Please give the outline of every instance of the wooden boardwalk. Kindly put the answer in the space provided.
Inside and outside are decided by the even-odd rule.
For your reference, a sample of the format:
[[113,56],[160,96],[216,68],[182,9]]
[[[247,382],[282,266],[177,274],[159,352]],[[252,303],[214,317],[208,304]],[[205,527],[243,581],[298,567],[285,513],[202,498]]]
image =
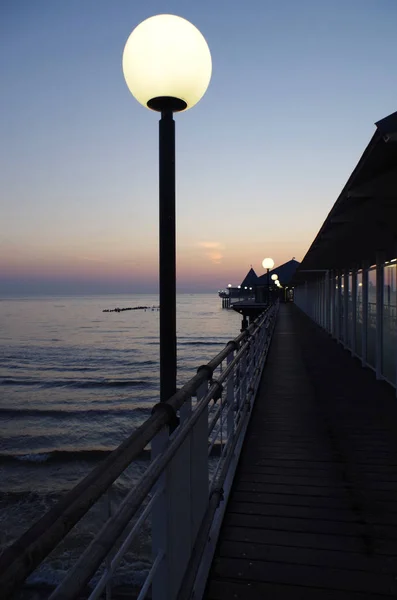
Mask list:
[[372,371],[366,370],[346,351],[292,305],[282,305],[268,361],[252,416],[206,589],[206,600],[301,599],[346,600],[397,596],[397,402],[394,389],[382,382],[377,382]]

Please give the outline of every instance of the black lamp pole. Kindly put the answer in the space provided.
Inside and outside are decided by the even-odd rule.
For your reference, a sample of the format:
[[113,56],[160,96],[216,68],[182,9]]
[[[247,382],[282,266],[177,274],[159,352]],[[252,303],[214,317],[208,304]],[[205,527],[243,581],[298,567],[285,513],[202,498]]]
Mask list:
[[270,306],[270,277],[269,268],[267,268],[267,289],[268,303]]
[[159,277],[160,299],[160,401],[165,403],[176,391],[177,363],[176,317],[176,237],[175,214],[175,124],[172,113],[186,109],[186,102],[177,98],[167,97],[158,97],[150,100],[147,104],[149,108],[161,112],[161,118],[159,122]]
[[159,125],[159,272],[160,294],[160,401],[165,403],[176,391],[177,350],[176,335],[176,249],[175,204],[175,123],[172,110],[162,110]]

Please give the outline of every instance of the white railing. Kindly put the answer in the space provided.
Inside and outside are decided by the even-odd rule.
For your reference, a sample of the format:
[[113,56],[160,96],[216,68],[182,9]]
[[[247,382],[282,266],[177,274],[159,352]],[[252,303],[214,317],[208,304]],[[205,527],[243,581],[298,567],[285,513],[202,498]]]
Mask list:
[[[12,597],[13,593],[91,507],[102,499],[104,503],[102,526],[51,595],[50,600],[74,599],[84,594],[91,600],[102,598],[111,599],[118,568],[145,528],[145,535],[151,535],[152,561],[140,589],[132,597],[144,600],[150,588],[152,600],[185,600],[202,596],[243,441],[266,359],[279,307],[274,304],[209,363],[199,368],[197,374],[167,402],[155,406],[151,417],[102,463],[8,550],[1,557],[0,564],[3,568],[0,583],[5,597]],[[136,484],[118,504],[112,500],[112,485],[150,441],[152,460]],[[151,532],[146,531],[149,523]]]
[[[360,359],[363,367],[367,367],[375,371],[377,379],[385,381],[397,389],[397,326],[396,283],[397,259],[384,262],[382,253],[378,253],[375,266],[370,266],[364,261],[361,269],[344,268],[337,271],[326,271],[314,279],[301,283],[295,287],[295,303],[311,318],[356,357]],[[305,270],[299,275],[304,276]]]

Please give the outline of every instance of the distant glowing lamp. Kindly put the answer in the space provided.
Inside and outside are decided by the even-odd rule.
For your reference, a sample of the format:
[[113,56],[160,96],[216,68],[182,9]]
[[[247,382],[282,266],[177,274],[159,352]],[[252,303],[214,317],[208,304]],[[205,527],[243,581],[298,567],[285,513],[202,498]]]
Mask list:
[[269,270],[273,268],[274,267],[274,263],[273,259],[269,258],[265,258],[262,263],[263,268]]
[[278,279],[278,275],[276,274],[272,274],[271,277],[271,278],[275,283]]
[[271,268],[272,270],[274,266],[274,262],[272,258],[266,257],[262,262],[262,264],[263,268],[267,270],[267,294],[268,298],[267,299],[269,305],[270,303],[270,279],[269,272]]
[[232,286],[232,284],[228,284],[228,288],[231,288]]

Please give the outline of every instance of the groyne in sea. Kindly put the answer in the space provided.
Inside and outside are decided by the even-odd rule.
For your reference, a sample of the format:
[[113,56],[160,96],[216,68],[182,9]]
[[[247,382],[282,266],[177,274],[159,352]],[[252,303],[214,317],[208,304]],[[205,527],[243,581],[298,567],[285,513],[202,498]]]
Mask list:
[[137,307],[133,307],[119,308],[117,307],[113,309],[104,309],[103,312],[120,312],[136,310],[147,310],[158,311],[160,307],[158,306],[135,306]]

